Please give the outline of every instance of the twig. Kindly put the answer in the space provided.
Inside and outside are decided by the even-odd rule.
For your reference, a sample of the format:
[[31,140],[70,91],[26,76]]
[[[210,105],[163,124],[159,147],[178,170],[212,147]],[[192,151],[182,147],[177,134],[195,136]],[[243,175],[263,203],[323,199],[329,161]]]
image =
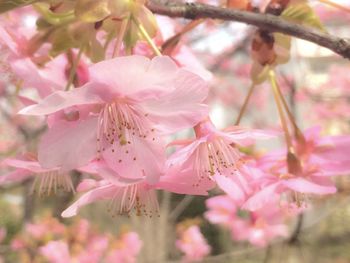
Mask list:
[[302,229],[303,221],[304,216],[302,212],[301,214],[298,215],[297,223],[295,228],[288,242],[290,244],[295,244],[299,242],[299,237]]
[[150,10],[155,13],[171,17],[180,17],[190,19],[206,18],[240,22],[256,26],[256,27],[274,32],[279,32],[315,43],[320,46],[325,47],[344,57],[345,58],[350,59],[350,44],[349,40],[328,34],[315,29],[297,24],[276,16],[266,14],[262,14],[219,7],[202,4],[193,3],[189,4],[161,4],[149,1],[147,5]]
[[192,201],[194,198],[194,196],[186,195],[175,208],[169,216],[171,220],[176,220],[178,217],[186,208]]

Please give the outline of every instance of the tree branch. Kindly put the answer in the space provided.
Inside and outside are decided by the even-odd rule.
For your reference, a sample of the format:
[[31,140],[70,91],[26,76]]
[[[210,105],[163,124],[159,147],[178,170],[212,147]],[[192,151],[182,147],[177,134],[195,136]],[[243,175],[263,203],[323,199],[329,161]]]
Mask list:
[[329,49],[345,58],[350,59],[350,44],[349,40],[331,35],[312,28],[300,25],[272,15],[256,13],[218,7],[202,4],[171,4],[167,3],[163,4],[150,1],[147,5],[150,10],[154,13],[171,17],[180,17],[188,19],[194,19],[205,18],[218,19],[228,21],[233,21],[245,23],[263,29],[273,32],[278,32],[292,36],[312,42],[318,45]]

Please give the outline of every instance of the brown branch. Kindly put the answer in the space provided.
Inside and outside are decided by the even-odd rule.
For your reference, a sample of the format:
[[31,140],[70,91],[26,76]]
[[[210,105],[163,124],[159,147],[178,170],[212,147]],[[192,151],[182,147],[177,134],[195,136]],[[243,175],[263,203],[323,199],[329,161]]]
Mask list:
[[321,31],[294,23],[273,15],[263,14],[224,8],[201,4],[173,4],[167,3],[163,4],[150,1],[147,5],[150,10],[154,13],[171,17],[180,17],[188,19],[192,19],[206,18],[240,22],[255,26],[262,29],[268,30],[272,32],[278,32],[292,36],[312,42],[320,46],[327,48],[344,57],[345,58],[350,59],[350,42],[346,39],[337,37]]

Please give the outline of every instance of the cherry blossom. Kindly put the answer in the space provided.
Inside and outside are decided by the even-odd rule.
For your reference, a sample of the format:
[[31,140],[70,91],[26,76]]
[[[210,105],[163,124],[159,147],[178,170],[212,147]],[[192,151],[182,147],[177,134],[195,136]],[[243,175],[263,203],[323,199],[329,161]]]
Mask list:
[[198,226],[194,225],[180,232],[180,238],[176,242],[176,246],[179,250],[185,254],[182,262],[197,262],[202,260],[206,256],[210,253],[211,249],[204,238]]
[[[125,178],[141,178],[145,176],[149,182],[156,182],[163,172],[164,158],[160,132],[173,132],[194,124],[206,113],[206,106],[202,104],[207,92],[206,84],[201,78],[193,73],[177,67],[173,61],[166,57],[157,57],[152,60],[139,56],[129,56],[101,62],[90,67],[90,81],[82,87],[68,92],[56,92],[46,98],[38,104],[30,106],[22,110],[21,114],[46,115],[74,106],[82,116],[76,121],[63,121],[55,123],[44,137],[40,146],[38,158],[43,167],[50,168],[54,166],[60,166],[64,169],[74,168],[86,164],[97,156],[104,159],[111,168]],[[78,158],[67,155],[73,148]],[[78,142],[77,137],[79,137],[80,145],[70,143],[73,141]]]

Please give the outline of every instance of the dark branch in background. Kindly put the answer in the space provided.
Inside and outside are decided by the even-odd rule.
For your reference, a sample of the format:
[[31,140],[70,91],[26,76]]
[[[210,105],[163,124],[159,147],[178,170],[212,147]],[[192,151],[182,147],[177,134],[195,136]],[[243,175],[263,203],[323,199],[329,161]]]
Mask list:
[[295,23],[289,22],[281,18],[276,16],[224,8],[201,4],[173,4],[167,3],[163,4],[150,1],[147,5],[150,10],[154,13],[171,17],[180,17],[188,19],[192,19],[206,18],[240,22],[255,26],[272,32],[279,32],[315,43],[320,46],[327,48],[344,57],[345,58],[350,59],[350,44],[349,40],[337,37],[312,28],[299,25]]
[[300,241],[299,239],[302,228],[303,222],[303,217],[304,217],[302,213],[298,215],[298,217],[297,222],[294,230],[288,242],[289,244],[294,245],[292,244],[296,244]]
[[246,37],[239,42],[241,43],[238,43],[234,46],[233,46],[228,50],[219,55],[216,59],[215,57],[215,62],[211,65],[209,66],[209,70],[213,72],[218,71],[227,58],[231,58],[232,57],[236,54],[240,52],[245,50],[248,45],[249,47],[249,39],[250,38]]
[[32,221],[35,209],[35,203],[36,199],[34,195],[32,193],[32,188],[33,180],[29,180],[31,179],[27,180],[23,183],[24,188],[23,189],[23,195],[24,199],[23,206],[23,222],[30,222]]

